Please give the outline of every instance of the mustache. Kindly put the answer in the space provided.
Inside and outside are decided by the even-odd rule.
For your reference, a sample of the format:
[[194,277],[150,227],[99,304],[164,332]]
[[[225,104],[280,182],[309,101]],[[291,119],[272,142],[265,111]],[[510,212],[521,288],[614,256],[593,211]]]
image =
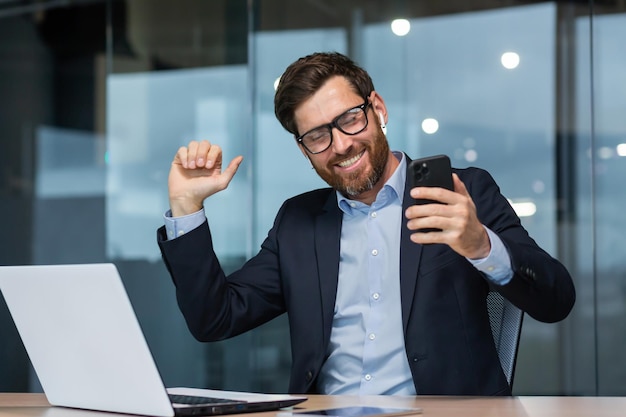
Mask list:
[[335,165],[352,158],[363,153],[364,150],[369,150],[369,146],[363,146],[361,149],[357,150],[351,147],[345,154],[339,155],[330,159],[328,163],[330,164],[328,165]]

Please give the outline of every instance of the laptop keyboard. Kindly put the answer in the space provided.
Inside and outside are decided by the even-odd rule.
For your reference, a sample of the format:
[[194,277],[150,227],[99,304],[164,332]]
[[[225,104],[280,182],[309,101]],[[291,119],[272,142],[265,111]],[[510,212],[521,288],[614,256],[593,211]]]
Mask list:
[[239,404],[244,403],[244,401],[211,397],[207,397],[188,395],[172,394],[168,394],[171,402],[178,404],[194,405],[211,404]]

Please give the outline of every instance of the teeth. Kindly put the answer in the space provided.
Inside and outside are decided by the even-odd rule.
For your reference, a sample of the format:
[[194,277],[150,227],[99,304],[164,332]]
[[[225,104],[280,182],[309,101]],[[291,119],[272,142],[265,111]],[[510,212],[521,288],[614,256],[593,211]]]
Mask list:
[[347,160],[343,161],[337,164],[341,167],[347,167],[352,165],[355,163],[362,157],[363,153],[362,151],[361,153]]

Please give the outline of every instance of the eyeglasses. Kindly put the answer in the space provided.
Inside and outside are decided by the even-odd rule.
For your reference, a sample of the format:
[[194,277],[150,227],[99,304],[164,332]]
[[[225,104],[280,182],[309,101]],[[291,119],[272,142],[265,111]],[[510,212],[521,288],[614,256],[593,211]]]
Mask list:
[[333,140],[332,129],[336,128],[343,133],[349,135],[355,135],[366,129],[368,125],[368,119],[366,111],[371,103],[366,100],[362,105],[352,108],[341,114],[329,123],[315,128],[295,138],[297,142],[303,145],[306,150],[312,154],[318,154],[328,149],[331,145]]

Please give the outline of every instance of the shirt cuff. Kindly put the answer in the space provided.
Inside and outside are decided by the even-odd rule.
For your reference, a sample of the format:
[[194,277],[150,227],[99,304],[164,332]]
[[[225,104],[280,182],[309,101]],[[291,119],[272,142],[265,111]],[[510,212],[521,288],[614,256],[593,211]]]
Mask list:
[[510,256],[499,236],[488,228],[484,226],[490,239],[491,249],[489,255],[484,258],[472,260],[473,259],[468,259],[477,269],[485,274],[489,280],[498,285],[504,285],[510,282],[513,276],[513,271],[511,267],[511,261]]
[[172,217],[171,209],[164,214],[164,221],[168,240],[170,240],[183,235],[188,232],[193,230],[200,226],[206,219],[204,208],[194,213],[188,215],[176,217]]

